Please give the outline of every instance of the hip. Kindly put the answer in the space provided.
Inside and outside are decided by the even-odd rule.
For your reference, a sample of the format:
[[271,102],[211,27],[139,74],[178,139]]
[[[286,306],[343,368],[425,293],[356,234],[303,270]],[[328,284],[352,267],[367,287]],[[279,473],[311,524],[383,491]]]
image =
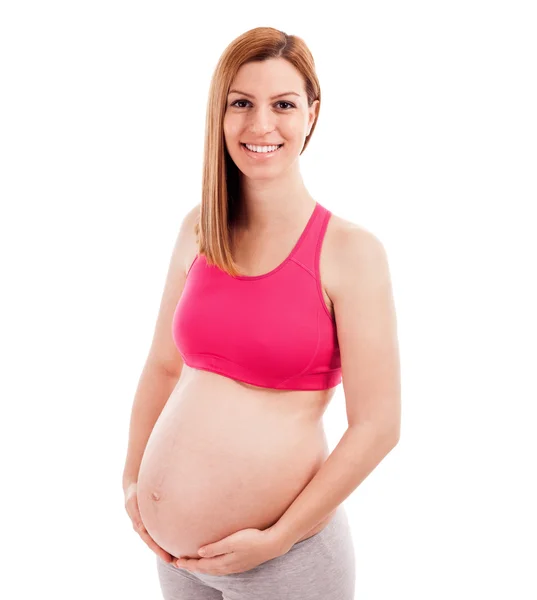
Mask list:
[[[222,593],[225,597],[248,600],[259,599],[267,600],[304,599],[313,600],[330,598],[336,600],[350,600],[354,599],[355,563],[354,543],[346,511],[341,504],[328,522],[320,531],[305,539],[294,544],[287,553],[263,563],[245,572],[225,575],[213,575],[191,572],[167,563],[157,556],[157,566],[160,584],[165,599],[182,597],[180,592],[188,588],[191,598],[210,598],[203,595],[204,591],[216,590]],[[194,593],[199,587],[199,594]]]

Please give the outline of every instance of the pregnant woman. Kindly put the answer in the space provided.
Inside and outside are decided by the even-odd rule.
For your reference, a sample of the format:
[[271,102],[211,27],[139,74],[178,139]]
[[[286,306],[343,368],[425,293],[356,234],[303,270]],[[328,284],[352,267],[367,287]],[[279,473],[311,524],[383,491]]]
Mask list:
[[[367,230],[334,215],[308,193],[301,178],[298,159],[309,142],[320,108],[320,90],[311,55],[301,39],[270,28],[257,28],[242,35],[225,49],[212,79],[208,109],[202,201],[185,215],[174,246],[153,339],[133,403],[123,481],[126,509],[138,533],[154,552],[164,600],[353,600],[355,585],[354,543],[342,503],[399,440],[400,402],[399,358],[395,315],[387,258],[382,243]],[[342,381],[349,427],[330,455],[322,423],[323,414]]]

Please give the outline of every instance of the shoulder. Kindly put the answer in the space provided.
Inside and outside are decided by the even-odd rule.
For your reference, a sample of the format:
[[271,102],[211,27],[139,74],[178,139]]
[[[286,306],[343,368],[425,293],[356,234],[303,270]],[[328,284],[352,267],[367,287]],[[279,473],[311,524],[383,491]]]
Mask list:
[[186,216],[187,223],[190,228],[194,230],[195,225],[199,222],[201,210],[201,203],[197,203],[194,207],[190,209]]
[[198,252],[198,239],[196,233],[196,226],[199,222],[201,203],[199,203],[189,210],[184,217],[181,227],[185,242],[185,250],[184,254],[185,258],[185,273],[187,272]]
[[374,279],[379,280],[389,278],[389,270],[387,253],[384,245],[377,235],[362,225],[352,222],[332,213],[326,232],[326,241],[323,252],[324,274],[323,278],[327,292],[333,301],[342,296],[358,282],[363,282],[367,278],[372,284]]

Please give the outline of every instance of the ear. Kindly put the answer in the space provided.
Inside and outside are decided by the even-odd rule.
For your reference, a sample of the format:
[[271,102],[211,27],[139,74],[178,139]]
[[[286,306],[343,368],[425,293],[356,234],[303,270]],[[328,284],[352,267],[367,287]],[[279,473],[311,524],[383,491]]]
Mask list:
[[319,100],[315,100],[309,109],[309,120],[308,124],[307,135],[309,135],[317,117],[320,103]]

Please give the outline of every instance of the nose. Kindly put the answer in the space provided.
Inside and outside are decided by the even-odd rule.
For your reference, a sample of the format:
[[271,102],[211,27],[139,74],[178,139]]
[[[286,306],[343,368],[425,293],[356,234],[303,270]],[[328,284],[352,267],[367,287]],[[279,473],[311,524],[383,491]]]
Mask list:
[[256,110],[251,111],[248,129],[255,136],[259,135],[261,136],[273,130],[276,117],[274,115],[269,108],[265,108],[261,107]]

